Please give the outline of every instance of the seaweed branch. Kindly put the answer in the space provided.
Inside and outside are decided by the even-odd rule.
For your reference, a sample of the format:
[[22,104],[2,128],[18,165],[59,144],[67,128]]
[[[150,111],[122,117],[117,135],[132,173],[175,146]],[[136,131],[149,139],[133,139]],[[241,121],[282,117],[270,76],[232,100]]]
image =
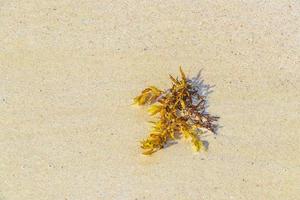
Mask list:
[[198,151],[205,148],[201,136],[207,130],[215,133],[217,126],[215,122],[217,121],[218,117],[212,116],[206,112],[206,95],[201,94],[199,85],[195,84],[195,80],[191,80],[187,78],[181,67],[180,68],[181,80],[170,75],[170,78],[172,82],[172,88],[165,90],[161,90],[154,86],[151,86],[142,91],[140,95],[134,98],[134,103],[138,105],[151,105],[148,111],[151,116],[155,116],[157,120],[150,122],[153,125],[149,135],[145,140],[141,141],[141,147],[143,150],[143,154],[149,155],[164,147],[168,141],[175,140],[182,136],[185,138],[190,140],[195,150]]

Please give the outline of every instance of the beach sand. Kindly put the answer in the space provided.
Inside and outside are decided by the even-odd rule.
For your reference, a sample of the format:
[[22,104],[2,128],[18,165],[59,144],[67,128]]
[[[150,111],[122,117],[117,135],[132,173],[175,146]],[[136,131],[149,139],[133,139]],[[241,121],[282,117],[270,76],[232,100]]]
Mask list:
[[[145,200],[168,199],[176,200],[223,199],[298,199],[300,194],[300,130],[300,1],[193,1],[189,0],[159,1],[111,1],[101,0],[79,1],[62,0],[58,1],[2,1],[0,3],[0,72],[0,200]],[[215,87],[209,97],[209,112],[220,117],[218,136],[210,135],[204,138],[209,144],[209,151],[197,153],[193,151],[189,142],[181,141],[148,157],[141,154],[138,142],[147,136],[149,129],[146,109],[132,106],[132,98],[148,85],[156,85],[167,89],[170,85],[168,74],[178,75],[180,64],[189,77],[196,76],[200,69],[205,82]]]

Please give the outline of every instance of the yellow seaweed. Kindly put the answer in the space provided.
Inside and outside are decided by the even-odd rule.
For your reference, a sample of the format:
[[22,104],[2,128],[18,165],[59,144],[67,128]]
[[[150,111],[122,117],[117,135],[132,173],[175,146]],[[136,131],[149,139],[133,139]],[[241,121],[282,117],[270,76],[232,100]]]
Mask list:
[[[204,112],[205,97],[198,95],[180,66],[181,79],[175,78],[171,75],[169,75],[172,82],[172,86],[170,89],[163,91],[154,86],[151,86],[142,91],[141,94],[134,98],[134,103],[140,105],[150,104],[151,106],[148,110],[149,114],[156,117],[156,121],[152,121],[150,122],[153,126],[149,135],[146,139],[141,141],[141,147],[143,150],[143,154],[150,155],[164,147],[165,144],[169,141],[178,139],[182,136],[187,139],[190,139],[193,146],[196,151],[200,151],[204,147],[203,142],[200,137],[203,132],[201,129],[207,129],[213,132],[215,125],[212,123],[217,120],[217,117],[211,116]],[[195,105],[193,103],[192,98],[196,99],[200,102]]]

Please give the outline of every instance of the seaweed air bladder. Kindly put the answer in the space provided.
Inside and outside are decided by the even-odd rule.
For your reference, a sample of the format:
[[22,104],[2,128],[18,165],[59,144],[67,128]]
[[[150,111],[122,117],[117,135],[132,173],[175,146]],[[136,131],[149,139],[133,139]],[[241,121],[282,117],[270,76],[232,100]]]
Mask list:
[[141,147],[143,150],[143,154],[150,155],[164,147],[169,142],[183,137],[188,140],[190,140],[195,150],[199,151],[206,148],[201,137],[206,131],[215,132],[217,126],[216,123],[218,117],[212,116],[206,112],[206,95],[202,93],[201,83],[199,87],[199,80],[191,79],[187,78],[181,67],[180,68],[181,79],[170,76],[172,87],[166,90],[162,90],[154,86],[151,86],[143,90],[140,95],[134,98],[134,103],[141,106],[144,105],[150,105],[148,112],[155,119],[151,122],[152,128],[147,138],[141,141]]

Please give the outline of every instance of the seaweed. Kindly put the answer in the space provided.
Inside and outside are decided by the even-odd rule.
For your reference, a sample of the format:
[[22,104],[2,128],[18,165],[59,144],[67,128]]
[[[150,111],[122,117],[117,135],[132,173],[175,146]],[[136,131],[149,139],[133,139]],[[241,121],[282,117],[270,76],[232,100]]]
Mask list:
[[190,140],[195,150],[199,151],[206,148],[201,137],[207,130],[215,134],[217,126],[215,122],[218,120],[218,117],[212,116],[206,112],[206,95],[204,95],[199,92],[200,88],[194,84],[193,80],[187,78],[181,67],[180,68],[181,79],[169,75],[172,82],[172,87],[166,90],[162,90],[154,86],[151,86],[143,90],[140,95],[134,98],[134,103],[138,105],[151,105],[148,111],[150,115],[156,118],[156,120],[149,122],[152,124],[152,128],[148,137],[141,141],[141,147],[143,150],[143,154],[149,155],[165,147],[168,142],[183,137]]

